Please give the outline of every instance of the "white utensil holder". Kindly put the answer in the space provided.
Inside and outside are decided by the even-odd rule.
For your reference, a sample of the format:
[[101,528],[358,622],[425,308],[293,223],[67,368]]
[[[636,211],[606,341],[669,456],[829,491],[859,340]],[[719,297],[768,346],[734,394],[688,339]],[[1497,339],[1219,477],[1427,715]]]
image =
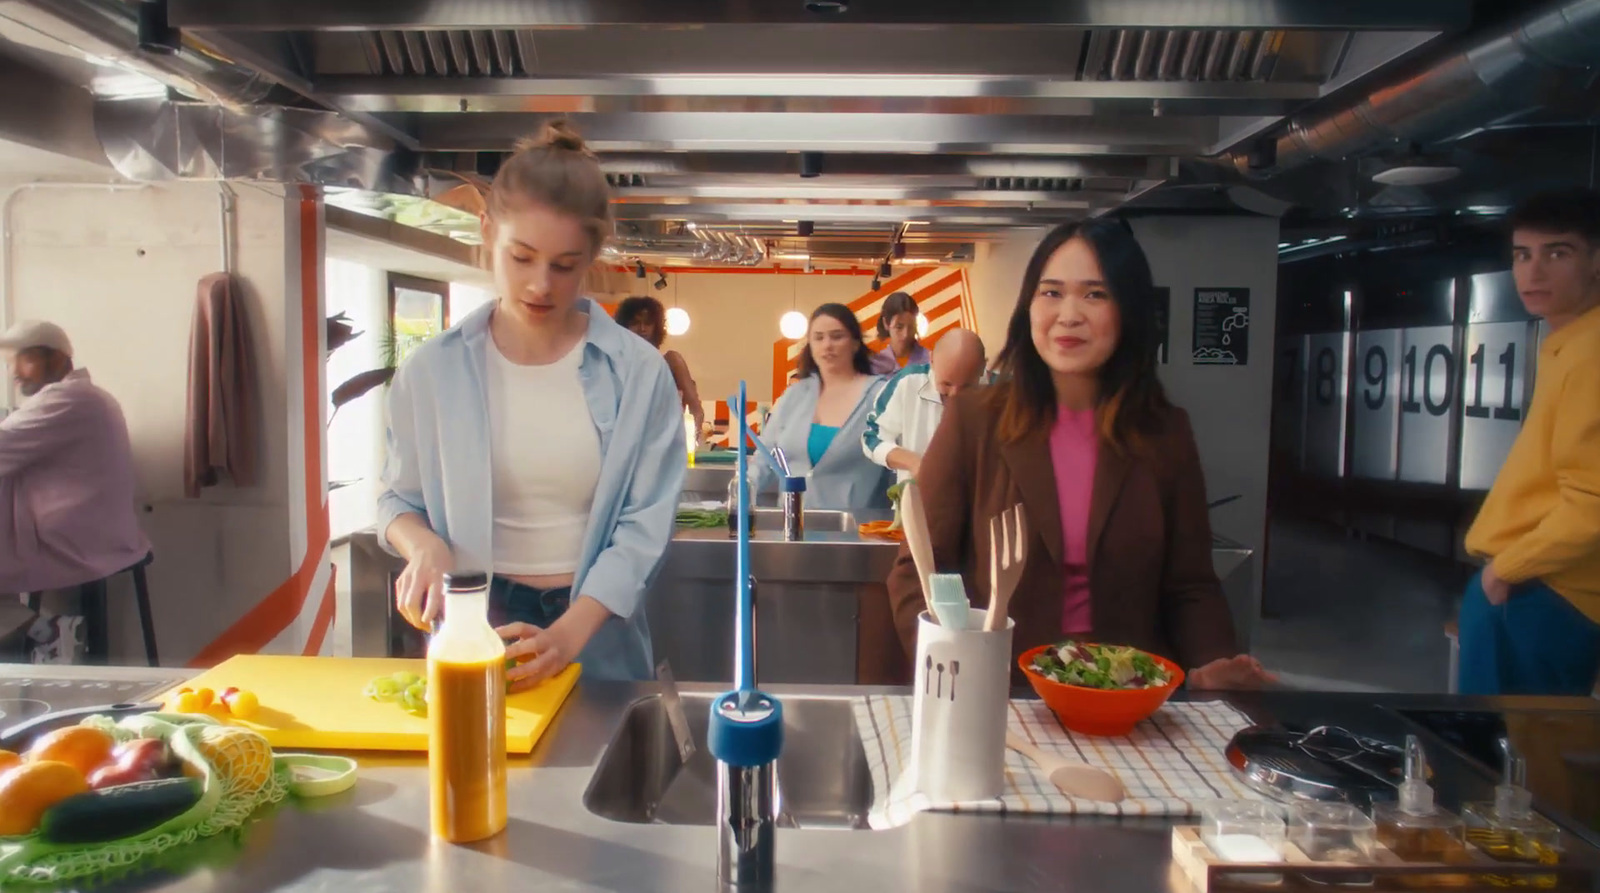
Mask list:
[[913,706],[912,770],[917,790],[935,801],[975,801],[999,797],[1004,787],[1005,732],[1008,720],[1013,623],[1008,617],[1003,631],[983,631],[984,610],[970,609],[967,630],[955,630],[937,623],[926,611],[919,616]]

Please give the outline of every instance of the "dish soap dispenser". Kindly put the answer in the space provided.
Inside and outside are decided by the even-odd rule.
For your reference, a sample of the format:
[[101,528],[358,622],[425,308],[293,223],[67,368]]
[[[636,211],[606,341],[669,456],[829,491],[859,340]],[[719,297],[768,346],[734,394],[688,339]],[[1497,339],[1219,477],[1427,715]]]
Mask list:
[[1532,810],[1532,793],[1526,789],[1526,763],[1505,738],[1499,742],[1503,755],[1502,783],[1496,787],[1494,801],[1469,804],[1463,808],[1467,839],[1497,861],[1555,866],[1560,860],[1560,829]]
[[1427,761],[1420,741],[1415,735],[1407,735],[1405,750],[1405,778],[1399,789],[1398,802],[1374,805],[1373,815],[1379,842],[1404,861],[1451,863],[1463,861],[1466,853],[1463,823],[1460,818],[1436,805],[1432,788],[1428,783]]

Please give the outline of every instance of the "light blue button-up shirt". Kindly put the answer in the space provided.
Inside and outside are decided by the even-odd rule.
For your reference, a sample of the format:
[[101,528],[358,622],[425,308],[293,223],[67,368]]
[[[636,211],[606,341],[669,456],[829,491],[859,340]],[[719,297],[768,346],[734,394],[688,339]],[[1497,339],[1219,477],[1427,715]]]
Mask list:
[[[613,614],[577,658],[591,679],[653,679],[650,637],[642,601],[671,536],[687,462],[679,394],[667,365],[654,346],[622,328],[585,298],[578,307],[590,317],[578,375],[598,435],[603,459],[572,591],[596,599]],[[385,532],[399,514],[418,513],[453,548],[457,568],[492,569],[493,523],[490,439],[486,380],[491,302],[418,348],[395,375],[389,393],[388,453],[377,510],[380,540],[390,551]],[[551,425],[574,421],[550,419]]]
[[[766,447],[783,449],[792,473],[808,478],[804,504],[810,508],[848,510],[891,507],[886,490],[894,481],[891,473],[864,455],[861,444],[867,416],[886,380],[872,375],[851,415],[845,420],[820,460],[813,466],[808,455],[808,443],[821,389],[820,375],[814,374],[793,382],[776,402],[761,435]],[[776,493],[779,482],[769,463],[752,456],[749,473],[754,493]]]

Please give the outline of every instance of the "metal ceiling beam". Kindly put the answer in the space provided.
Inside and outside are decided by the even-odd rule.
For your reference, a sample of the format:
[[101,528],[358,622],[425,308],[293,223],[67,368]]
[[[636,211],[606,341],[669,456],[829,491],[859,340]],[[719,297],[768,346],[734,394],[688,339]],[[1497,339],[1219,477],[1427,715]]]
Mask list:
[[820,227],[827,223],[876,221],[881,222],[927,221],[935,223],[987,226],[1041,226],[1062,220],[1079,219],[1100,208],[1081,201],[1077,207],[1060,207],[1033,211],[1017,208],[974,208],[955,206],[863,205],[708,204],[704,205],[660,204],[616,204],[613,209],[618,220],[667,220],[724,221],[738,223],[813,221]]
[[[652,115],[616,114],[580,114],[567,116],[596,151],[677,151],[957,152],[962,153],[1097,155],[1194,155],[1217,140],[1215,119],[1182,117],[1062,118],[1027,116],[888,115],[663,113]],[[470,113],[426,115],[417,123],[417,137],[428,150],[502,151],[543,124],[539,115]]]
[[977,205],[1022,206],[1067,202],[1076,208],[1084,202],[1110,204],[1124,200],[1128,194],[1126,190],[1065,191],[956,188],[897,185],[801,185],[793,183],[771,183],[767,185],[653,185],[613,188],[613,197],[623,203],[646,200],[681,200],[686,202],[779,201],[794,203],[828,203],[840,201],[922,202],[957,202]]
[[1142,0],[1136,3],[1119,0],[922,0],[914,4],[857,0],[843,15],[818,15],[799,2],[728,0],[568,0],[561,2],[506,2],[502,0],[432,0],[426,3],[346,0],[169,0],[169,20],[178,27],[255,30],[313,30],[541,28],[639,24],[694,25],[725,23],[913,25],[1046,25],[1105,28],[1217,28],[1260,29],[1311,28],[1374,29],[1454,28],[1469,24],[1471,0]]
[[373,112],[453,113],[458,112],[763,112],[1089,115],[1112,113],[1151,114],[1156,105],[1167,115],[1285,114],[1320,95],[1318,84],[1306,82],[1082,81],[1008,77],[793,76],[721,75],[576,78],[471,78],[369,77],[321,78],[316,90],[344,108]]
[[[869,180],[939,178],[969,181],[980,178],[1121,179],[1168,179],[1178,176],[1178,159],[1165,157],[1099,156],[1077,158],[1053,156],[909,155],[866,153],[849,153],[826,157],[824,177],[828,180],[860,178]],[[795,152],[605,152],[600,155],[601,166],[609,174],[683,178],[686,182],[739,178],[798,177],[800,170],[799,154]],[[424,157],[425,166],[448,170],[475,169],[476,153],[430,153]]]

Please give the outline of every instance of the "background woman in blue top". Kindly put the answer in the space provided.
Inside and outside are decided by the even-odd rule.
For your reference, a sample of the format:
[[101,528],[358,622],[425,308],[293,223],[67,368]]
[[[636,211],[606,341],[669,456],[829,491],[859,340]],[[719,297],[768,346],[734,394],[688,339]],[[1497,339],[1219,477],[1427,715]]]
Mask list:
[[[797,362],[797,378],[776,402],[761,437],[768,447],[782,447],[793,473],[807,477],[806,506],[829,509],[888,508],[886,490],[892,481],[887,470],[871,462],[859,448],[867,416],[885,378],[871,373],[871,360],[858,319],[847,306],[831,303],[820,306],[811,316],[806,343]],[[767,462],[752,463],[754,485],[758,491],[777,492],[777,478]]]
[[652,676],[649,634],[640,600],[669,541],[685,466],[680,397],[666,363],[651,345],[627,331],[579,294],[584,275],[610,232],[609,193],[603,173],[575,131],[552,123],[540,138],[519,147],[496,174],[483,218],[484,246],[498,298],[418,349],[398,372],[391,387],[388,453],[378,511],[382,540],[408,562],[397,583],[397,606],[410,622],[425,630],[441,610],[441,575],[455,567],[494,571],[490,610],[504,637],[518,639],[507,654],[528,661],[507,677],[524,688],[580,659],[591,678],[640,679]]

